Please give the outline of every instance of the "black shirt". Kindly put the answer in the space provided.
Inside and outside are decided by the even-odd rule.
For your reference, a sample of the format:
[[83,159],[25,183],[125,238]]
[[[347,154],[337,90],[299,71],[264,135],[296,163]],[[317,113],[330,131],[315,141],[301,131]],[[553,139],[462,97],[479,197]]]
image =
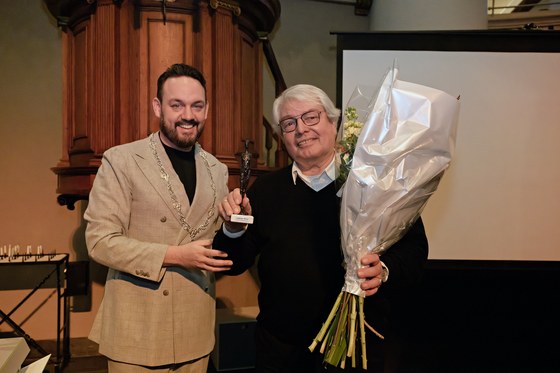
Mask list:
[[194,148],[190,151],[181,151],[170,147],[162,143],[175,171],[179,177],[185,189],[187,195],[191,204],[194,198],[196,186],[196,169],[194,155]]

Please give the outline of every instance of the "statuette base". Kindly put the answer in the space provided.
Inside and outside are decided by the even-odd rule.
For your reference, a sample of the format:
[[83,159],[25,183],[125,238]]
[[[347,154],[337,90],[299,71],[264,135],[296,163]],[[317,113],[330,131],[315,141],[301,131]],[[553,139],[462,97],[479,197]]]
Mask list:
[[254,220],[254,217],[250,215],[234,214],[232,214],[230,220],[231,222],[247,224],[253,224]]

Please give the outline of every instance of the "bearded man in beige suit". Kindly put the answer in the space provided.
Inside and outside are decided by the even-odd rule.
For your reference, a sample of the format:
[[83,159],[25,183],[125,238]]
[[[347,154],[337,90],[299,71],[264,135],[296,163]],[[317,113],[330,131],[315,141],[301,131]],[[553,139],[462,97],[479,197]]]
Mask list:
[[228,174],[227,167],[201,148],[197,141],[203,130],[208,111],[204,76],[199,71],[188,65],[174,64],[158,78],[157,97],[153,99],[153,111],[160,120],[160,130],[145,139],[114,147],[106,151],[92,188],[84,217],[87,222],[86,241],[90,258],[109,268],[102,302],[89,337],[99,344],[99,352],[109,358],[109,372],[172,372],[205,373],[214,343],[215,308],[214,273],[229,269],[232,263],[224,252],[211,249],[212,239],[221,222],[217,211],[218,203],[228,192],[227,184]]

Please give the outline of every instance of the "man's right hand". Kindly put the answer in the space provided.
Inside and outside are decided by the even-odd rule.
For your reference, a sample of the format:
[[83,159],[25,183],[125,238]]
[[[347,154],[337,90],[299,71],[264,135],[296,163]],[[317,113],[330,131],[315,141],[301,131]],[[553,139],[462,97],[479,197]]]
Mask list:
[[241,223],[237,223],[231,222],[231,215],[242,213],[241,204],[243,207],[243,213],[246,215],[251,215],[252,211],[250,203],[248,197],[245,195],[242,200],[241,194],[239,188],[236,188],[228,194],[221,202],[218,207],[219,209],[219,213],[223,220],[227,230],[232,233],[240,232],[245,228],[245,224]]

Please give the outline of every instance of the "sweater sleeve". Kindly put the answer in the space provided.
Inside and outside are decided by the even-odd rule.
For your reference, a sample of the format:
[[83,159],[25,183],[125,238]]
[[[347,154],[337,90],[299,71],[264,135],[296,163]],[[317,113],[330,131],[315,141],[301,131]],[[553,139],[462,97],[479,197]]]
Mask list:
[[[227,253],[229,259],[234,262],[230,270],[222,273],[226,275],[240,275],[248,269],[252,267],[258,254],[259,254],[261,245],[259,241],[255,225],[260,223],[256,218],[255,223],[249,226],[242,236],[235,238],[229,238],[223,231],[223,226],[218,231],[214,238],[212,248],[223,251]],[[257,179],[248,191],[247,195],[251,202],[253,216],[258,215],[258,194],[256,193],[258,181]]]
[[229,259],[233,261],[233,264],[230,270],[222,273],[226,275],[240,275],[252,266],[258,253],[258,247],[252,238],[249,228],[240,238],[229,238],[224,234],[221,228],[214,237],[213,248],[227,253]]
[[423,223],[420,217],[404,236],[384,253],[381,257],[381,259],[389,269],[389,278],[387,282],[383,284],[382,289],[388,296],[410,288],[418,284],[422,276],[424,267],[428,256],[428,243]]
[[389,278],[384,285],[386,293],[396,292],[415,286],[421,279],[428,256],[428,241],[421,218],[419,218],[404,236],[384,253],[381,258],[389,270]]
[[419,285],[428,254],[428,242],[421,219],[418,219],[404,236],[384,253],[381,257],[381,259],[389,269],[389,278],[381,287],[378,293],[365,298],[364,309],[366,316],[366,321],[379,332],[384,335],[386,334],[390,323],[388,319],[389,315],[392,314],[391,318],[395,317],[394,301],[406,299],[408,294],[414,287]]

